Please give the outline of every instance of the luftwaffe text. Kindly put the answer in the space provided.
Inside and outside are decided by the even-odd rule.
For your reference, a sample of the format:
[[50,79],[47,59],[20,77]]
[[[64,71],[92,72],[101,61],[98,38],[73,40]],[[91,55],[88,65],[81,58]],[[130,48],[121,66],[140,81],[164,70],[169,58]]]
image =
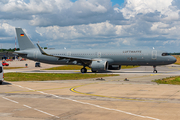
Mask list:
[[140,53],[142,52],[138,50],[136,51],[126,50],[128,51],[123,51],[123,53]]

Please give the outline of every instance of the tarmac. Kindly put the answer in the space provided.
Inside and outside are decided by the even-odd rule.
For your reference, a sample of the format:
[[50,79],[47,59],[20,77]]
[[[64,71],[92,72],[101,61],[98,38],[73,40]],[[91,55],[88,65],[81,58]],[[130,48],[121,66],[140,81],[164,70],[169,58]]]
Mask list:
[[[88,79],[80,80],[67,80],[45,81],[13,82],[4,82],[0,87],[0,119],[3,120],[85,120],[83,119],[90,120],[146,120],[175,120],[180,119],[180,89],[179,85],[175,85],[157,84],[151,80],[160,79],[172,76],[180,76],[180,66],[172,64],[173,65],[163,66],[157,67],[158,73],[152,73],[153,69],[152,67],[141,67],[130,69],[125,69],[114,71],[108,71],[107,74],[119,74],[120,76],[101,78]],[[43,70],[41,69],[58,66],[56,65],[41,64],[41,68],[35,68],[35,62],[27,60],[29,61],[17,61],[9,62],[11,67],[17,66],[24,67],[28,62],[28,68],[17,69],[11,70],[5,70],[5,73],[9,72],[44,73],[80,73],[80,70],[76,70],[66,71],[61,70],[55,71]],[[123,81],[126,77],[129,81]],[[87,74],[92,74],[89,70]]]

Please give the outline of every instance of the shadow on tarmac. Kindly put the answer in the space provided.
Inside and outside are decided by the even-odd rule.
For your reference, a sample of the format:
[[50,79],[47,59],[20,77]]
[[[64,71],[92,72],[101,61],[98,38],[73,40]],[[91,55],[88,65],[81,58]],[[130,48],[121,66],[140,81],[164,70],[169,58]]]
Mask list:
[[0,85],[11,85],[11,83],[5,82],[4,82]]

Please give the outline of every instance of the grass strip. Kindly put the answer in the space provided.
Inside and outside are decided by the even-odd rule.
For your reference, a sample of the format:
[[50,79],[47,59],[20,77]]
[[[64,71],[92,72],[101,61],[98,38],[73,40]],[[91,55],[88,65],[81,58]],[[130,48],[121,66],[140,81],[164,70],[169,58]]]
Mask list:
[[24,67],[4,67],[2,68],[6,70],[11,69],[15,69],[26,68]]
[[92,78],[105,77],[114,76],[118,76],[120,75],[110,74],[67,74],[51,73],[5,73],[4,76],[6,81],[39,81],[60,80],[76,80],[85,79]]
[[[83,68],[83,66],[73,65],[63,65],[65,66],[60,66],[46,69],[43,70],[81,70],[79,69]],[[90,70],[90,68],[86,67],[87,70]]]
[[136,68],[140,66],[135,66],[129,65],[127,66],[123,65],[122,64],[121,69],[127,69]]
[[[74,65],[66,65],[62,66],[56,67],[45,69],[43,70],[79,70],[83,67],[82,66]],[[127,69],[139,67],[140,66],[133,66],[129,65],[131,66],[121,66],[121,69]],[[90,68],[86,67],[87,70],[92,70]]]
[[159,84],[169,84],[176,85],[180,85],[180,76],[176,76],[178,77],[170,77],[156,80],[152,81],[155,82]]

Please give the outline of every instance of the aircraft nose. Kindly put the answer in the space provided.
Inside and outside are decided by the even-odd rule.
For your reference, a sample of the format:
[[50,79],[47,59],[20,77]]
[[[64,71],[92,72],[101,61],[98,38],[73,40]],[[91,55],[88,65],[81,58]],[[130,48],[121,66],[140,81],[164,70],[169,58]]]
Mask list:
[[171,60],[174,64],[177,60],[176,58],[172,56]]

